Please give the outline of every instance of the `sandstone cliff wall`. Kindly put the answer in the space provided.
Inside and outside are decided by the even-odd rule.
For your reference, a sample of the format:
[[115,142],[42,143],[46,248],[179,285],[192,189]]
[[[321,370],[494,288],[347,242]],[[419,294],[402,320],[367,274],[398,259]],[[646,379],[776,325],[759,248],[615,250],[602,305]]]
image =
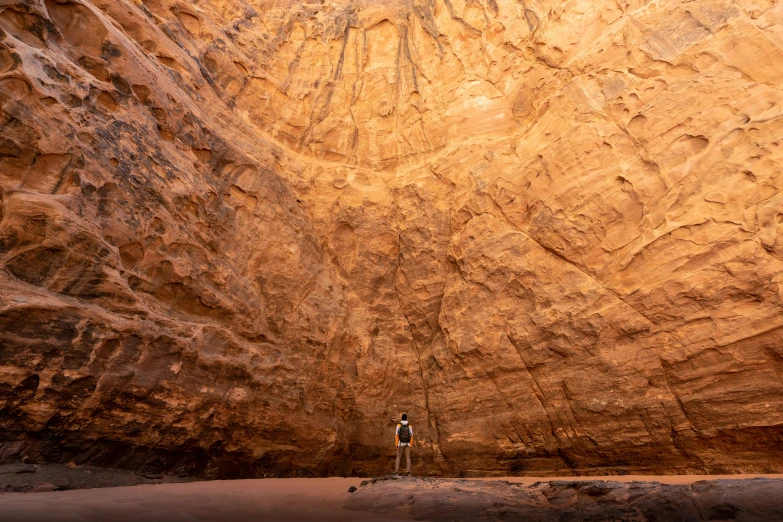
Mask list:
[[404,410],[415,422],[417,469],[430,473],[750,472],[783,470],[783,4],[770,0],[657,0],[325,0],[0,0],[0,459],[85,464],[216,477],[376,473],[389,470],[393,423]]

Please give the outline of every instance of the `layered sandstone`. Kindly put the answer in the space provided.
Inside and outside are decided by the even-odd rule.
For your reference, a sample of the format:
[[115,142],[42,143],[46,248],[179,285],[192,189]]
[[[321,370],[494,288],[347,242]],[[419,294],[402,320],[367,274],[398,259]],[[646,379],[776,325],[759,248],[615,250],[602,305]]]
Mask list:
[[309,3],[289,0],[0,0],[0,459],[83,464],[212,477],[373,473],[389,470],[393,423],[404,410],[415,423],[417,469],[426,473],[765,472],[783,470],[783,178],[781,173],[783,117],[783,7],[772,0],[639,1],[635,0],[329,0]]

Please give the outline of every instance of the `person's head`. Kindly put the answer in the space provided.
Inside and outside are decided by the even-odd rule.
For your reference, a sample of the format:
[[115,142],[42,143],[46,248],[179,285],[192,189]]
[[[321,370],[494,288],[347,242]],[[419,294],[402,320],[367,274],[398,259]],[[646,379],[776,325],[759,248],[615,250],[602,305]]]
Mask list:
[[403,421],[407,421],[407,414],[402,414],[402,416],[401,420]]

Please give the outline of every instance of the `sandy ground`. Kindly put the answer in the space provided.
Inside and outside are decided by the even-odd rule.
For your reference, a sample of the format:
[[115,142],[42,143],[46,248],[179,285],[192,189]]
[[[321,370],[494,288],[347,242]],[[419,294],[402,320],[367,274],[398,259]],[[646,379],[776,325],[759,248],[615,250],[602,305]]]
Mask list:
[[[12,493],[0,494],[0,519],[4,522],[71,522],[98,521],[105,522],[158,521],[162,522],[245,521],[363,521],[408,520],[402,515],[384,515],[344,510],[343,505],[350,495],[347,488],[360,485],[362,478],[328,478],[324,479],[269,479],[230,481],[217,481],[177,484],[143,485],[127,487],[40,493]],[[713,476],[693,476],[542,477],[474,479],[472,480],[506,480],[528,484],[540,481],[577,480],[655,481],[670,484],[683,484],[705,479],[770,477],[783,479],[783,475],[747,475]]]
[[342,509],[350,486],[360,486],[361,478],[329,478],[325,479],[271,479],[201,482],[182,484],[166,484],[40,493],[12,493],[0,494],[0,522],[81,522],[85,521],[106,522],[193,522],[216,521],[248,522],[273,521],[365,521],[407,520],[388,515],[366,514]]

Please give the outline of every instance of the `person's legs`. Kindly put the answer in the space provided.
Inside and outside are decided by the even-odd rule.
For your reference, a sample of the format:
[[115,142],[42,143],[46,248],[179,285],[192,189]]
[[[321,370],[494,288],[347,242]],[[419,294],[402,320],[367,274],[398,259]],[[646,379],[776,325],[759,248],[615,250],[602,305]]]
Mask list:
[[411,471],[411,447],[409,446],[405,446],[406,463],[407,467],[406,471],[409,475]]
[[402,446],[398,446],[397,449],[396,459],[395,468],[395,473],[398,473],[400,462],[401,452],[403,448]]

